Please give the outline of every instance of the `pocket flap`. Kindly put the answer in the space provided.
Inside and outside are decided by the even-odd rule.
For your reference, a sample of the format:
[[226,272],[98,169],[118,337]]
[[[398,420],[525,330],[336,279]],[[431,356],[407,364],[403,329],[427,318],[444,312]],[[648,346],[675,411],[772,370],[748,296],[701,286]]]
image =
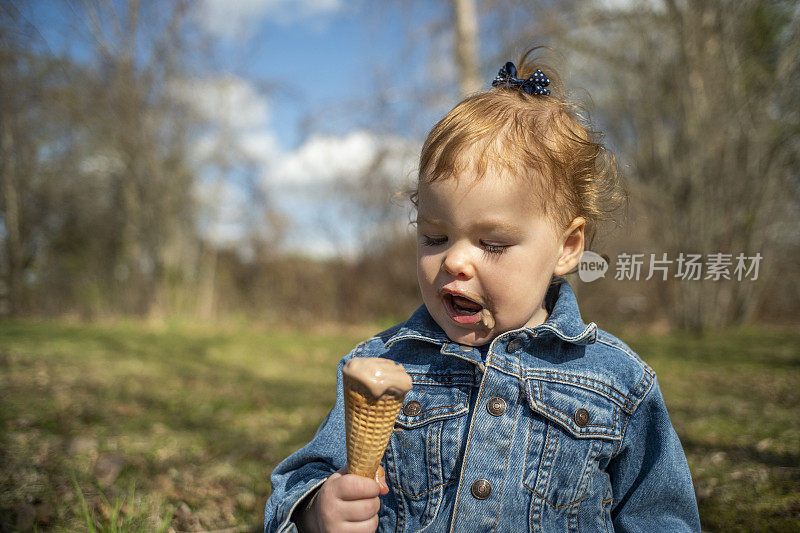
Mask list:
[[462,387],[415,384],[406,396],[403,407],[397,418],[396,425],[405,429],[412,429],[436,421],[465,415],[469,408],[469,396],[467,392],[467,387]]
[[576,438],[602,438],[612,440],[620,440],[622,431],[620,406],[605,396],[576,385],[531,379],[527,381],[526,390],[530,406],[535,411],[562,427]]

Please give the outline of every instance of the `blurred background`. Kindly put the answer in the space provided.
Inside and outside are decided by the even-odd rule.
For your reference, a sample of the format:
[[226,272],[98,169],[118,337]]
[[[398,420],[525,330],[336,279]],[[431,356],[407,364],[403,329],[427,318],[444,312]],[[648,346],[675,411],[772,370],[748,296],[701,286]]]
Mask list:
[[[0,531],[62,528],[84,530],[256,531],[269,489],[266,477],[276,463],[307,440],[332,404],[335,362],[363,337],[405,318],[419,305],[411,206],[403,192],[414,179],[419,151],[428,129],[464,96],[487,87],[501,65],[542,44],[544,62],[558,72],[614,151],[630,195],[629,207],[600,229],[591,249],[609,259],[607,276],[588,283],[570,274],[585,319],[624,338],[656,369],[692,467],[705,530],[796,530],[800,525],[800,431],[794,429],[800,383],[800,231],[800,4],[792,1],[742,0],[359,1],[327,0],[5,0],[0,3],[0,497]],[[680,254],[698,254],[705,263],[697,280],[679,276]],[[640,276],[619,274],[623,254],[644,254]],[[759,257],[758,270],[737,278],[736,257]],[[721,259],[726,275],[710,275]]]

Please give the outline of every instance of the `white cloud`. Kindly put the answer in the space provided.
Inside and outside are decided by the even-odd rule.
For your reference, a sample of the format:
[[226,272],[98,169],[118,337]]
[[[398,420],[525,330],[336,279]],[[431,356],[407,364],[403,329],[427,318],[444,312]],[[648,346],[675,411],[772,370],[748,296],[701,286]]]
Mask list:
[[172,84],[171,89],[175,97],[191,107],[205,123],[192,144],[192,155],[201,179],[195,194],[202,207],[201,230],[205,237],[219,245],[239,246],[254,221],[246,215],[254,208],[247,183],[255,175],[269,200],[269,208],[277,210],[291,222],[287,230],[286,248],[317,256],[354,253],[359,247],[358,239],[364,235],[358,217],[345,217],[342,213],[350,213],[355,199],[347,194],[332,193],[337,185],[357,185],[348,189],[358,191],[358,184],[367,176],[397,189],[415,170],[420,147],[418,142],[391,136],[383,136],[367,131],[354,131],[342,136],[326,135],[313,136],[294,150],[285,150],[280,145],[278,134],[269,127],[270,101],[246,80],[230,76],[218,79],[184,80]]
[[[242,152],[248,159],[260,165],[262,169],[271,167],[280,157],[281,152],[277,140],[276,136],[271,130],[253,130],[244,132],[240,136],[239,146]],[[259,174],[263,175],[263,171]]]
[[246,39],[251,36],[258,22],[268,16],[278,23],[287,24],[291,22],[317,16],[334,13],[343,7],[341,0],[201,0],[198,5],[198,20],[208,31],[217,36],[231,38]]
[[269,129],[270,103],[266,96],[259,92],[255,86],[247,80],[233,76],[226,76],[221,78],[187,79],[172,82],[170,88],[173,97],[187,105],[205,122],[206,126],[193,143],[192,156],[199,165],[209,164],[214,158],[219,162],[221,154],[232,165],[251,163],[267,168],[273,165],[280,152],[276,135]]
[[247,216],[252,204],[247,178],[253,171],[258,178],[279,161],[281,153],[276,135],[269,127],[270,101],[249,81],[232,75],[219,78],[187,79],[172,82],[169,87],[173,97],[188,106],[201,119],[203,126],[196,131],[191,147],[191,155],[199,177],[194,193],[202,209],[200,217],[201,231],[206,238],[218,245],[231,246],[241,242],[252,222]]
[[[416,167],[420,146],[418,142],[400,138],[381,136],[365,131],[355,131],[343,136],[314,136],[295,150],[281,155],[273,167],[266,169],[263,183],[276,205],[293,223],[286,240],[286,248],[314,257],[353,256],[361,250],[365,236],[380,231],[379,227],[363,227],[365,222],[357,213],[362,213],[364,208],[353,209],[359,200],[340,190],[336,192],[336,185],[357,185],[352,191],[357,191],[360,180],[366,176],[379,180],[397,190]],[[391,201],[388,193],[386,199],[377,201]],[[376,209],[381,210],[382,206],[375,205]],[[403,206],[392,209],[404,210]]]
[[225,127],[231,130],[249,129],[263,127],[269,118],[269,104],[267,99],[247,80],[233,76],[227,76],[219,78],[197,79],[185,79],[171,83],[171,92],[176,99],[190,105],[201,117],[214,122],[220,127]]
[[324,235],[306,235],[301,239],[296,239],[292,241],[285,247],[287,251],[299,254],[308,257],[316,259],[328,259],[334,257],[354,258],[358,256],[359,250],[355,242],[352,241],[345,243],[326,238]]
[[391,176],[399,182],[415,168],[419,144],[394,137],[381,137],[365,131],[354,131],[343,137],[329,136],[317,136],[312,138],[293,152],[286,154],[266,177],[268,185],[304,186],[341,181],[349,181],[359,178],[369,171]]
[[590,3],[595,5],[598,9],[608,11],[628,12],[640,10],[655,11],[660,12],[664,10],[664,4],[657,0],[595,0]]
[[270,182],[277,184],[306,184],[314,182],[326,182],[348,173],[361,172],[368,165],[375,153],[375,139],[364,132],[354,132],[343,138],[325,136],[313,137],[293,153],[287,154],[270,177]]

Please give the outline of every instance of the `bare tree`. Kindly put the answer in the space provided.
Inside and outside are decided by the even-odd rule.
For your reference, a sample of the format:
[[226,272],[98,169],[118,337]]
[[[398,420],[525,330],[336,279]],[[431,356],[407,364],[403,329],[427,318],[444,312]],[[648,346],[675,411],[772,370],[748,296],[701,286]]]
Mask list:
[[481,89],[484,85],[481,79],[478,64],[478,18],[474,0],[452,0],[454,24],[454,41],[453,45],[456,62],[458,68],[460,92],[462,96],[467,96]]
[[104,120],[101,126],[105,141],[97,139],[99,145],[119,159],[120,167],[113,177],[119,194],[121,230],[118,254],[113,259],[120,278],[119,293],[127,310],[147,314],[162,312],[166,279],[170,269],[180,268],[180,254],[169,254],[170,248],[182,246],[179,242],[192,235],[191,214],[184,211],[191,208],[191,176],[186,161],[186,125],[177,111],[167,84],[181,75],[186,52],[185,24],[187,19],[187,2],[144,2],[130,0],[122,4],[114,2],[84,2],[78,14],[88,22],[105,86],[97,86],[98,111]]
[[191,278],[194,267],[190,251],[197,246],[191,184],[194,178],[188,162],[188,132],[191,118],[177,105],[168,89],[170,80],[183,75],[189,60],[186,2],[131,1],[127,2],[97,1],[69,4],[81,33],[69,35],[93,56],[78,64],[66,54],[51,50],[38,30],[17,7],[25,3],[4,3],[0,10],[0,101],[2,212],[8,261],[0,261],[8,287],[12,311],[23,309],[21,293],[25,290],[31,311],[132,312],[157,315],[166,307],[170,288]]
[[55,133],[53,116],[57,114],[48,97],[53,91],[51,86],[58,86],[63,82],[66,71],[59,63],[43,57],[42,39],[36,28],[28,22],[14,4],[2,4],[0,8],[0,185],[0,213],[2,217],[3,252],[0,256],[0,271],[3,275],[7,299],[1,312],[24,313],[30,305],[25,283],[26,271],[34,263],[41,238],[46,232],[44,210],[54,192],[50,182],[41,176],[39,153],[45,151],[58,155],[60,150],[47,150],[49,137]]
[[[529,20],[537,21],[534,31],[519,28],[520,39],[531,41],[546,35],[584,74],[583,81],[591,80],[598,119],[610,129],[610,140],[632,171],[628,173],[634,205],[640,206],[634,222],[647,227],[653,253],[677,260],[681,254],[701,254],[706,264],[718,252],[728,264],[728,279],[703,271],[700,280],[687,281],[673,276],[659,286],[672,323],[697,330],[752,320],[768,288],[776,286],[788,264],[783,253],[791,244],[797,222],[800,85],[800,13],[793,2],[713,0],[680,2],[669,0],[632,4],[613,10],[595,2],[560,2],[555,10],[549,3],[529,4]],[[736,280],[735,269],[739,252],[747,258],[762,254],[758,280]]]
[[[0,111],[0,158],[3,162],[2,169],[3,198],[2,207],[4,215],[4,226],[6,234],[6,247],[8,276],[7,313],[16,314],[21,306],[22,278],[24,267],[24,257],[20,233],[20,203],[18,189],[15,155],[15,136],[13,132],[11,123],[12,119],[13,107],[8,101],[7,83],[1,83],[0,92],[4,95]],[[8,65],[3,65],[4,74],[6,74]],[[3,82],[9,81],[7,77],[3,76]]]

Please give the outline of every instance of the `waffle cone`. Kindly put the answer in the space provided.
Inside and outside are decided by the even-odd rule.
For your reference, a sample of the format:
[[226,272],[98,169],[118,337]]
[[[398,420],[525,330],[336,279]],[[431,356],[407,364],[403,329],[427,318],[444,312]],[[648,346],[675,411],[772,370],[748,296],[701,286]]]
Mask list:
[[396,418],[402,406],[404,395],[385,394],[378,398],[374,397],[366,387],[345,374],[344,383],[345,417],[348,473],[370,478],[374,478],[392,432]]

